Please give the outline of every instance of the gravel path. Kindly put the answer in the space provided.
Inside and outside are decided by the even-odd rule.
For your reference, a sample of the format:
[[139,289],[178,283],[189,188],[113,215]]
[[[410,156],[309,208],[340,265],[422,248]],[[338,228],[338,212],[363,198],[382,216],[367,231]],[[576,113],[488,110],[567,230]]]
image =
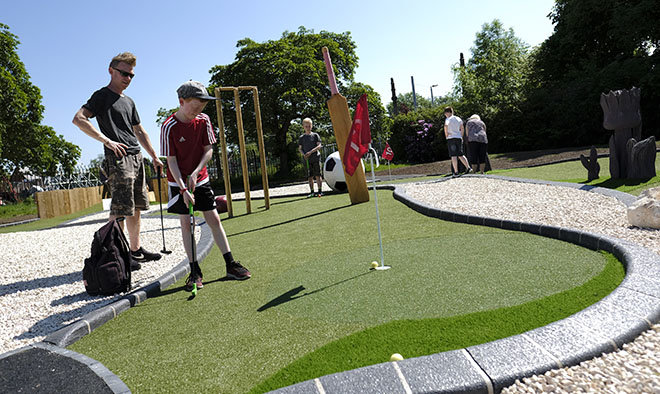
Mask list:
[[[614,198],[571,188],[515,182],[483,178],[464,177],[442,182],[405,185],[406,194],[412,198],[441,209],[467,214],[573,228],[611,236],[637,243],[660,254],[660,230],[652,230],[629,227],[625,206]],[[604,355],[569,368],[551,370],[544,374],[526,378],[505,389],[502,393],[532,393],[541,392],[564,393],[582,392],[601,393],[660,393],[660,323],[655,325],[619,351]]]
[[[1,253],[0,259],[0,354],[44,339],[46,335],[76,320],[85,314],[115,300],[121,296],[93,297],[86,294],[82,280],[82,271],[84,259],[90,256],[90,250],[94,232],[107,221],[107,211],[84,217],[60,227],[45,230],[0,234]],[[173,253],[162,257],[160,261],[144,263],[141,270],[133,272],[133,287],[138,288],[152,282],[170,270],[186,257],[182,245],[178,218],[165,216],[164,222],[166,245]],[[142,217],[141,243],[148,251],[161,251],[162,241],[160,217]],[[142,213],[158,212],[158,208]]]

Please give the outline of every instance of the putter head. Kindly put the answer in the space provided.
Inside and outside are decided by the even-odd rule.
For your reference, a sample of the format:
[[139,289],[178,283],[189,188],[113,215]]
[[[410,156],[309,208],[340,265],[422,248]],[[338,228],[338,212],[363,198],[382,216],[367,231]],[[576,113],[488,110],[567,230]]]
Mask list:
[[164,254],[170,254],[173,252],[169,250],[166,250],[165,248],[160,251],[160,252]]

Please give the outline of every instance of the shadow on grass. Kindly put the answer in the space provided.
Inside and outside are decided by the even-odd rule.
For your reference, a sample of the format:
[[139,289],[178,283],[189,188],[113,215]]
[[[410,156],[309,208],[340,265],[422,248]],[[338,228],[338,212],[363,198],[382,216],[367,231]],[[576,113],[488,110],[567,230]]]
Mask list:
[[638,186],[649,181],[654,178],[632,179],[616,179],[610,178],[600,182],[594,184],[590,186],[596,187],[600,187],[612,189],[616,189],[622,186]]
[[371,270],[346,279],[344,279],[339,281],[331,284],[312,291],[306,292],[302,294],[298,295],[300,293],[306,288],[302,285],[288,291],[273,299],[257,309],[258,313],[274,307],[278,306],[287,302],[323,291],[329,288],[333,287],[369,274],[373,272],[373,270]]
[[346,206],[337,207],[323,211],[321,211],[311,214],[295,218],[281,222],[269,225],[232,234],[227,234],[228,239],[230,237],[246,234],[279,226],[310,218],[328,213],[342,209],[347,208],[352,206],[350,205],[344,205]]

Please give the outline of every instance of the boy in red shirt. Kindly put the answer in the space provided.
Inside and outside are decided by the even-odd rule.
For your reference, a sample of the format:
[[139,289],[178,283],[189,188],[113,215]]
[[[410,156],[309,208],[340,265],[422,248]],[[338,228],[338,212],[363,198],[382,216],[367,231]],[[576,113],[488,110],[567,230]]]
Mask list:
[[179,214],[183,241],[188,258],[191,263],[191,273],[186,281],[186,289],[190,291],[195,283],[199,289],[203,287],[201,271],[197,262],[192,260],[192,241],[188,206],[192,203],[194,210],[201,211],[212,232],[215,241],[223,254],[226,265],[227,277],[239,280],[249,279],[251,275],[249,271],[233,258],[224,229],[216,210],[214,195],[210,185],[206,163],[212,158],[212,144],[217,142],[209,116],[201,112],[209,101],[217,99],[209,95],[203,84],[196,81],[187,81],[177,89],[180,106],[179,110],[168,117],[161,127],[161,154],[167,158],[167,174],[169,190],[168,212]]

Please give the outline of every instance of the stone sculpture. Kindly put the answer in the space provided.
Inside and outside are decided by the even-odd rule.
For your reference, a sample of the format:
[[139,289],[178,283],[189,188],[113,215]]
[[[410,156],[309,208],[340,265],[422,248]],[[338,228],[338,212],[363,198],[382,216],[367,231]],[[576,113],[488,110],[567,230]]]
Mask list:
[[610,153],[610,172],[611,178],[647,178],[655,176],[655,162],[656,150],[654,137],[641,141],[642,120],[640,110],[641,89],[633,87],[629,90],[623,90],[611,91],[607,94],[601,94],[600,104],[604,114],[603,127],[614,132],[609,141]]
[[590,152],[590,157],[586,158],[583,154],[580,155],[580,159],[583,165],[588,171],[588,182],[599,178],[600,165],[598,164],[597,157],[597,152],[596,148],[592,146]]

